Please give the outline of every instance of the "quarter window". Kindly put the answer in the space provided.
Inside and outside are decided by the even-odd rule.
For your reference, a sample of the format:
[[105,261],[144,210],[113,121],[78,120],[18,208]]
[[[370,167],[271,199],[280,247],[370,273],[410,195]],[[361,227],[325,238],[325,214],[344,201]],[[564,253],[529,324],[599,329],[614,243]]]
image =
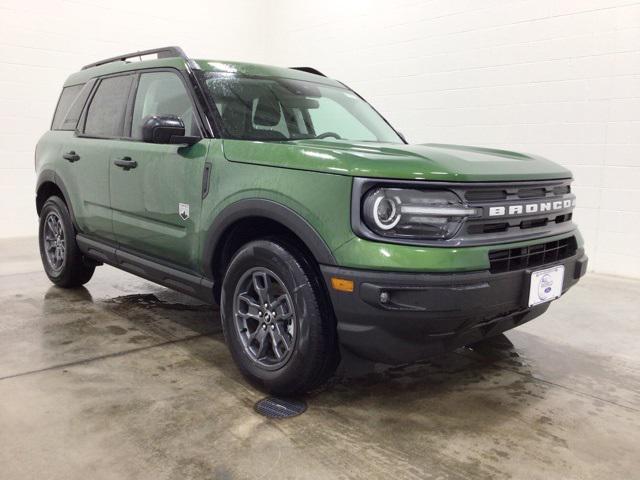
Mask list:
[[52,130],[62,130],[62,124],[70,109],[82,89],[83,85],[75,85],[73,86],[65,87],[62,92],[55,111],[52,126]]
[[193,104],[183,83],[176,74],[169,72],[155,72],[151,73],[145,73],[140,76],[133,113],[131,132],[131,138],[142,140],[142,126],[148,117],[154,115],[175,115],[181,118],[185,125],[185,135],[192,136],[200,136],[200,131],[197,123]]
[[85,135],[99,137],[121,137],[128,96],[132,80],[130,75],[111,77],[102,79],[87,111],[84,133]]
[[73,102],[59,129],[69,131],[77,129],[78,122],[85,104],[95,82],[91,81],[84,85],[84,86]]

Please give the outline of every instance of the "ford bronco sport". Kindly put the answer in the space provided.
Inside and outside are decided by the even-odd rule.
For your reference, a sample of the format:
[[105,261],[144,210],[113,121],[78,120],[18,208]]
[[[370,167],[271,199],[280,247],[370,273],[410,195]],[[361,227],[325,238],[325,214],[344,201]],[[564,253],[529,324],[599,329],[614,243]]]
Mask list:
[[224,335],[241,373],[261,388],[285,395],[316,388],[332,374],[339,360],[339,345],[367,358],[388,363],[408,362],[479,341],[538,317],[585,273],[587,263],[582,239],[571,217],[575,202],[570,171],[541,157],[500,150],[441,144],[412,145],[352,89],[310,67],[282,68],[234,62],[189,59],[177,46],[109,58],[85,67],[66,80],[50,128],[37,143],[36,158],[40,250],[45,272],[60,287],[80,286],[90,280],[96,266],[105,263],[220,306]]

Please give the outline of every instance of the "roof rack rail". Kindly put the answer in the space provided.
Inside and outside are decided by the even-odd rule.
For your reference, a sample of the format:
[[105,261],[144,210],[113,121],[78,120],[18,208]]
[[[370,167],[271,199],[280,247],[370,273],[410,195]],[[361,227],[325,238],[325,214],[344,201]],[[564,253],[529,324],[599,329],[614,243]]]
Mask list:
[[325,77],[327,76],[318,70],[312,67],[289,67],[292,69],[301,71],[321,76]]
[[174,46],[165,47],[135,52],[109,58],[83,66],[82,70],[118,61],[125,61],[130,58],[140,57],[153,54],[157,54],[157,59],[179,57],[189,61],[189,59],[185,53],[180,47]]

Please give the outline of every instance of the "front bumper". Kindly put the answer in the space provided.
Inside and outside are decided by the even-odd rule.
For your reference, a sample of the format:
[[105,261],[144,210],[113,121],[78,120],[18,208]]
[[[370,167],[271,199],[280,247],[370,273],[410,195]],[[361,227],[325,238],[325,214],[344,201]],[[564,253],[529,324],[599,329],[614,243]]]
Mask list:
[[[376,361],[394,364],[418,360],[476,342],[522,324],[544,313],[549,306],[549,302],[531,308],[527,306],[531,271],[561,264],[565,266],[563,293],[573,286],[586,271],[588,259],[580,247],[574,256],[540,267],[495,274],[485,271],[457,273],[405,273],[359,270],[327,266],[321,268],[331,299],[338,324],[338,334],[342,345],[360,356]],[[331,289],[331,277],[354,280],[354,292],[348,293]],[[385,301],[381,300],[381,293],[387,294]]]

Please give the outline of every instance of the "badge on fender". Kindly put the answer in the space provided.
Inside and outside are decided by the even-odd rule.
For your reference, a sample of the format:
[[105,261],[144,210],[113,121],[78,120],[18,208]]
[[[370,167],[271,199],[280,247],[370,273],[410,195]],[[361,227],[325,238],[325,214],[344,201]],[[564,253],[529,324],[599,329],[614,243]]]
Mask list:
[[189,204],[183,203],[179,203],[179,206],[178,211],[179,215],[183,220],[187,220],[189,217]]

